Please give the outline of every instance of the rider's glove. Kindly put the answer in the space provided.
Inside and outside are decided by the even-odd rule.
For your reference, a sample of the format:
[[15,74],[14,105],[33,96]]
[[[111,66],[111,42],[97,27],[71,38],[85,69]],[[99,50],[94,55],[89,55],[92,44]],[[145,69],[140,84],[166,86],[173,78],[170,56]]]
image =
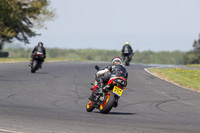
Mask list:
[[97,77],[101,76],[110,71],[106,68],[107,69],[101,70],[96,73]]

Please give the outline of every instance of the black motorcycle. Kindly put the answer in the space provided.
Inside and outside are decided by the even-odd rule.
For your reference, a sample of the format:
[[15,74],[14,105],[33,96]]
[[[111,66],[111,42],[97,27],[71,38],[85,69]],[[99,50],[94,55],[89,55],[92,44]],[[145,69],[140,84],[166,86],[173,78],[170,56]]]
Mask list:
[[42,67],[42,62],[44,61],[44,57],[43,53],[39,52],[37,52],[34,57],[33,60],[33,62],[31,64],[31,72],[34,73],[40,68]]

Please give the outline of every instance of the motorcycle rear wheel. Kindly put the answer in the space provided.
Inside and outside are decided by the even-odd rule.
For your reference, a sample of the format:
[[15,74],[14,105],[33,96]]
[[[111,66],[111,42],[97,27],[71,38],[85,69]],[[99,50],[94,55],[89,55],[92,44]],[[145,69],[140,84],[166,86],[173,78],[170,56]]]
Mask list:
[[129,66],[129,59],[127,55],[125,58],[125,65],[128,66]]
[[99,107],[101,113],[105,114],[109,113],[113,106],[114,106],[115,100],[115,94],[111,92],[108,92],[107,96],[105,97],[107,97],[105,101],[105,102],[100,105],[100,109]]
[[90,100],[89,100],[86,106],[86,111],[88,112],[92,112],[93,111],[95,107],[94,102],[93,102]]

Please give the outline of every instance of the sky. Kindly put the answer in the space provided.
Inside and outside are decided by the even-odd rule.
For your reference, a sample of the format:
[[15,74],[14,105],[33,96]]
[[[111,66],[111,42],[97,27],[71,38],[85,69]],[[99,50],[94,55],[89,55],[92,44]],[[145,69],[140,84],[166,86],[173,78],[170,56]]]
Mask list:
[[200,29],[200,19],[199,15],[200,11],[200,0],[51,0],[51,8],[55,8],[57,16],[55,20],[45,23],[46,29],[34,29],[42,35],[30,39],[30,44],[26,46],[30,47],[34,47],[39,41],[43,42],[45,47],[52,48],[81,49],[91,48],[98,49],[121,50],[126,41],[129,41],[134,51],[136,50],[143,51],[147,50],[158,51],[172,51],[177,50],[184,51],[188,51],[192,49],[192,45],[195,40],[199,39]]

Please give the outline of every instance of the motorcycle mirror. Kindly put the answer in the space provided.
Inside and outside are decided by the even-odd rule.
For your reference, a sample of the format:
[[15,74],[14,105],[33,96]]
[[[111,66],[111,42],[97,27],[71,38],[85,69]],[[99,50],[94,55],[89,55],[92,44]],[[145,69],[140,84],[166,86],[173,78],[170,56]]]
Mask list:
[[100,70],[99,66],[95,65],[95,68],[98,72]]

